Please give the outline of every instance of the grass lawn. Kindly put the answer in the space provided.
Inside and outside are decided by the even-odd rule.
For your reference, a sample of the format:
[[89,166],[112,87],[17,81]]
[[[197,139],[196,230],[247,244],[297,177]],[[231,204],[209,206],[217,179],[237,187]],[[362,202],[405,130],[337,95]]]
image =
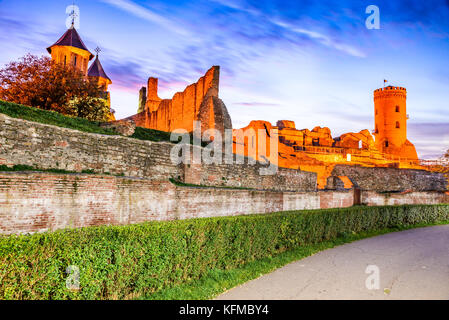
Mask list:
[[0,112],[10,117],[22,119],[30,121],[62,127],[92,133],[112,135],[116,134],[113,130],[101,128],[98,122],[89,121],[85,119],[65,116],[57,112],[44,110],[0,100]]
[[449,220],[437,223],[429,224],[422,224],[383,229],[375,231],[349,234],[337,238],[333,240],[325,241],[315,244],[304,245],[292,250],[287,251],[274,256],[253,261],[248,263],[241,267],[229,270],[212,270],[199,279],[161,290],[151,295],[146,296],[139,298],[146,300],[204,300],[211,299],[232,288],[271,272],[290,263],[312,255],[324,250],[355,241],[388,233],[402,231],[410,229],[438,225],[449,224]]
[[[27,106],[0,100],[0,112],[10,117],[51,125],[72,129],[85,132],[109,135],[119,135],[113,130],[100,127],[100,122],[91,121],[81,118],[69,117],[53,111],[49,111]],[[134,134],[130,137],[140,140],[159,141],[166,141],[170,142],[170,133],[161,131],[137,127]]]

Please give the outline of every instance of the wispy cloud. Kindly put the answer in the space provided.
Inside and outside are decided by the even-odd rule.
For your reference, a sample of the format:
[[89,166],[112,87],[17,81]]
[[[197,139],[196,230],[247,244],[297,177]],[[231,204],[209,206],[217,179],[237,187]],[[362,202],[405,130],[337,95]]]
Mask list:
[[163,16],[158,14],[151,10],[135,3],[135,2],[128,0],[100,0],[103,2],[114,6],[135,16],[159,25],[165,28],[181,35],[188,36],[189,32],[186,30],[173,23],[173,20],[168,19]]
[[270,20],[275,24],[292,32],[299,34],[304,35],[317,42],[327,47],[332,48],[338,50],[355,57],[364,58],[366,57],[366,54],[359,49],[351,45],[339,42],[324,34],[314,31],[296,27],[289,24],[285,22],[277,20]]
[[449,123],[412,123],[408,125],[408,134],[409,138],[415,145],[418,151],[420,158],[429,159],[434,159],[442,156],[446,150],[449,150]]
[[296,21],[296,26],[283,19],[283,15],[274,19],[271,14],[262,12],[262,9],[257,9],[252,7],[247,3],[243,3],[246,1],[224,0],[212,0],[215,2],[232,9],[246,13],[255,17],[263,18],[266,24],[270,24],[282,28],[284,32],[289,32],[294,33],[308,37],[309,39],[329,48],[334,49],[355,57],[363,58],[367,56],[362,50],[352,45],[336,39],[321,32],[309,29],[298,27],[296,27],[304,22],[300,20]]
[[[13,52],[18,55],[8,57],[0,55],[0,64],[7,63],[13,60],[16,60],[27,53],[39,55],[45,52],[45,48],[47,47],[55,41],[51,36],[45,26],[40,26],[34,22],[24,21],[13,16],[9,16],[0,11],[0,42],[2,43],[2,51]],[[8,32],[2,32],[4,30]]]
[[280,104],[275,103],[257,102],[237,102],[233,104],[235,105],[246,106],[279,106]]
[[141,86],[145,84],[145,79],[146,75],[142,73],[140,65],[136,62],[130,61],[125,61],[125,62],[107,59],[105,65],[106,67],[107,65],[108,75],[110,78],[114,79],[113,83],[117,86],[129,90],[138,90]]
[[[328,126],[334,135],[373,127],[373,107],[372,92],[386,77],[409,89],[408,110],[412,118],[426,125],[409,123],[409,138],[417,147],[420,158],[440,154],[448,143],[448,134],[444,130],[449,120],[447,109],[449,86],[447,60],[449,29],[449,0],[431,0],[432,4],[418,0],[397,1],[376,0],[381,12],[381,30],[367,30],[365,26],[365,9],[370,1],[303,0],[299,1],[279,0],[262,1],[258,0],[102,0],[82,2],[84,25],[81,36],[89,48],[93,49],[100,40],[103,51],[101,58],[106,72],[113,81],[111,88],[112,104],[118,115],[125,117],[136,112],[138,101],[138,89],[145,84],[148,76],[159,77],[160,97],[168,98],[199,78],[213,65],[221,65],[220,95],[227,106],[235,127],[244,127],[253,119],[269,120],[274,124],[280,117],[295,121],[299,128],[312,128],[317,125]],[[40,55],[62,34],[65,17],[65,6],[52,0],[0,0],[0,64],[14,60],[28,52]],[[103,10],[104,15],[97,15],[95,10]],[[50,6],[55,10],[42,10]]]

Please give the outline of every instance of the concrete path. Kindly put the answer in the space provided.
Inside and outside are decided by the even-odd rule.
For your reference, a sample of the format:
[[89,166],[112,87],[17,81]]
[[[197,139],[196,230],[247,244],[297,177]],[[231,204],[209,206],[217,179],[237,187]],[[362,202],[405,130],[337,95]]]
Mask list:
[[[232,300],[247,299],[271,299],[275,300],[300,299],[449,299],[449,225],[444,225],[410,230],[383,235],[359,241],[323,251],[314,255],[295,262],[259,278],[248,282],[221,295],[216,299],[228,299]],[[376,274],[378,274],[378,288],[376,289]]]

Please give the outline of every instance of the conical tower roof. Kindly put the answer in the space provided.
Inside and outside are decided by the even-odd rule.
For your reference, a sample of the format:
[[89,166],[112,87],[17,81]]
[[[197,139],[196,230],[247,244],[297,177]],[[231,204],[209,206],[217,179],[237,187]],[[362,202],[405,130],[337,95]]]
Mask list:
[[95,60],[91,65],[88,70],[88,76],[91,77],[101,77],[107,79],[112,82],[108,76],[106,74],[100,62],[98,55],[97,55]]
[[46,49],[51,55],[51,51],[52,47],[57,46],[69,46],[81,49],[86,51],[90,53],[89,61],[90,60],[95,56],[87,49],[87,48],[76,30],[73,25],[72,25],[56,43]]

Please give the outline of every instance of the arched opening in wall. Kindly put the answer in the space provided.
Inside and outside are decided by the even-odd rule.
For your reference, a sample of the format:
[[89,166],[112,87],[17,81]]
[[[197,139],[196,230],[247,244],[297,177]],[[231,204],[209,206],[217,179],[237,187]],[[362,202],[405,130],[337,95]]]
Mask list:
[[396,123],[396,128],[400,128],[400,124],[397,120]]
[[375,115],[378,115],[378,109],[376,107],[375,111]]
[[384,144],[385,144],[385,147],[388,147],[389,145],[389,143],[387,139]]
[[64,55],[64,66],[66,66],[67,62],[67,57],[68,56]]
[[395,112],[400,112],[400,107],[398,106],[395,107]]
[[362,140],[359,140],[358,146],[360,150],[361,149],[363,148],[363,144]]
[[375,132],[377,135],[379,133],[378,128],[376,125]]
[[74,65],[76,68],[77,64],[77,57],[75,54],[74,61]]

